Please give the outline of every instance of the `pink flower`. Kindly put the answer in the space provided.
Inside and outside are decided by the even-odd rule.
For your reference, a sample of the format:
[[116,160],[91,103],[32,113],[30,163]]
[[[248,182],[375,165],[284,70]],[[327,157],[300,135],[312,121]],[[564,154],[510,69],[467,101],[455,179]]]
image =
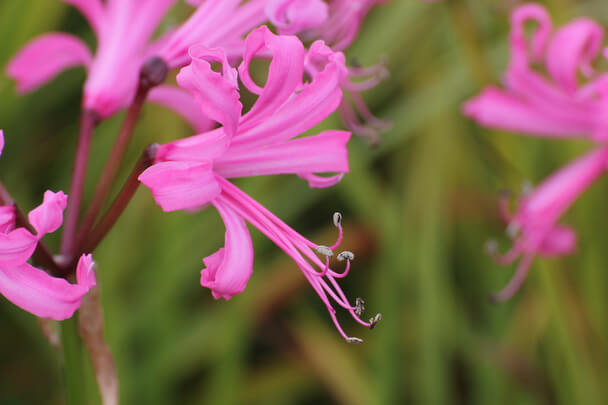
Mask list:
[[[481,94],[464,104],[464,113],[484,126],[550,137],[586,137],[603,141],[608,135],[608,121],[606,97],[608,93],[608,78],[607,74],[595,75],[591,63],[599,52],[603,38],[603,28],[588,18],[579,18],[559,29],[553,34],[551,21],[545,9],[535,3],[518,7],[513,13],[511,19],[512,28],[510,37],[511,59],[505,76],[504,89],[491,86],[483,90]],[[528,20],[538,24],[529,42],[525,36],[524,25]],[[543,64],[548,72],[548,77],[530,67],[531,62]],[[582,85],[578,78],[579,73],[590,80]]]
[[[228,178],[276,174],[297,174],[307,180],[312,187],[326,187],[337,183],[348,170],[346,143],[351,135],[347,132],[330,130],[311,136],[295,138],[322,121],[338,107],[341,99],[340,83],[346,73],[343,54],[330,52],[322,43],[314,44],[308,54],[296,37],[274,35],[264,26],[252,32],[246,39],[243,64],[239,68],[240,79],[249,90],[259,96],[250,111],[243,115],[237,87],[237,71],[230,67],[224,51],[197,45],[190,49],[191,65],[183,68],[178,76],[178,83],[193,94],[204,113],[222,124],[222,128],[157,147],[156,163],[140,176],[140,181],[150,188],[157,203],[166,211],[197,209],[211,203],[218,211],[226,226],[225,247],[204,259],[205,268],[201,271],[201,284],[211,289],[214,297],[228,299],[244,290],[253,269],[253,247],[245,222],[249,222],[285,251],[298,265],[326,306],[340,333],[349,341],[360,341],[345,334],[338,322],[331,301],[346,309],[361,324],[372,327],[380,317],[365,322],[359,318],[362,302],[351,305],[336,281],[348,273],[353,255],[347,252],[338,255],[338,259],[346,260],[347,266],[343,273],[336,272],[329,267],[331,256],[340,243],[342,232],[340,215],[334,221],[340,232],[339,240],[330,247],[320,246],[303,237],[242,191],[229,182]],[[253,81],[249,73],[249,62],[259,53],[272,55],[267,81],[263,89]],[[324,64],[310,84],[302,81],[305,65],[313,59]],[[211,69],[211,62],[221,63],[222,71],[218,73]],[[318,172],[333,172],[339,174],[329,177],[319,177]],[[323,260],[315,254],[315,250],[323,255]]]
[[[269,2],[267,10],[270,19],[282,34],[300,33],[300,37],[307,41],[311,41],[321,39],[335,51],[341,51],[347,48],[354,40],[364,19],[374,5],[386,1],[378,0],[329,0],[327,5],[321,1],[274,0]],[[364,102],[361,92],[371,89],[389,76],[384,61],[374,66],[366,67],[353,66],[348,68],[348,74],[342,82],[342,88],[346,94],[339,109],[340,115],[346,127],[359,135],[366,137],[376,144],[379,140],[379,131],[389,128],[390,124],[374,116]],[[316,73],[314,69],[309,69],[308,73],[312,76]]]
[[[40,317],[62,320],[71,317],[80,306],[82,297],[96,284],[93,261],[91,255],[82,255],[77,266],[77,284],[70,284],[64,279],[53,277],[41,270],[27,263],[36,249],[39,240],[46,234],[56,231],[63,221],[63,214],[67,201],[67,196],[62,192],[56,193],[46,190],[43,203],[29,213],[28,220],[37,234],[32,234],[29,230],[23,227],[16,228],[16,215],[14,206],[0,206],[0,294],[19,307]],[[0,131],[0,139],[4,142],[2,131]]]
[[551,176],[528,195],[523,197],[515,214],[511,215],[508,209],[508,201],[503,200],[501,204],[501,212],[504,219],[509,223],[508,232],[510,236],[514,238],[514,244],[510,251],[503,256],[496,254],[494,245],[490,245],[491,252],[496,260],[503,265],[507,265],[522,257],[514,276],[507,286],[493,297],[497,301],[503,301],[509,299],[521,286],[526,277],[533,259],[537,255],[548,257],[559,256],[572,253],[576,246],[576,233],[570,228],[557,225],[557,221],[581,194],[600,176],[608,169],[608,147],[601,147],[574,161]]
[[[95,111],[103,119],[132,103],[138,85],[140,70],[145,61],[160,57],[169,68],[183,66],[189,62],[186,52],[191,45],[201,41],[209,46],[223,46],[236,52],[242,48],[244,34],[265,20],[262,3],[267,0],[253,0],[241,6],[241,0],[209,0],[204,2],[183,25],[152,42],[152,35],[175,0],[75,0],[63,0],[74,5],[87,18],[98,39],[96,54],[92,56],[86,45],[78,39],[66,34],[52,33],[41,36],[28,44],[14,57],[7,67],[7,74],[17,81],[18,90],[23,93],[34,90],[65,69],[82,65],[89,71],[84,88],[83,108]],[[151,101],[173,108],[187,119],[192,119],[192,101],[178,89],[160,87],[152,90],[150,96]],[[196,129],[207,128],[205,119],[200,117],[195,121],[190,121]]]
[[[600,49],[603,38],[603,28],[587,18],[577,19],[554,32],[550,18],[544,8],[536,4],[527,4],[516,8],[511,17],[512,28],[510,36],[511,58],[505,77],[504,89],[489,87],[464,105],[464,113],[484,126],[515,131],[527,134],[552,137],[586,137],[602,143],[606,139],[607,129],[605,114],[608,76],[595,74],[591,66]],[[605,169],[608,162],[608,148],[601,146],[552,175],[533,192],[523,198],[516,214],[512,216],[508,211],[508,202],[503,199],[501,203],[502,216],[509,223],[508,232],[515,240],[512,249],[503,256],[497,255],[494,244],[489,245],[491,252],[497,261],[506,266],[521,257],[516,273],[508,285],[494,297],[498,302],[509,298],[521,287],[535,255],[554,256],[569,254],[575,249],[576,235],[573,230],[556,224],[559,218]],[[524,24],[530,20],[538,23],[530,38],[526,38]],[[531,63],[543,64],[549,76],[534,70]],[[579,83],[579,74],[589,79],[585,84]]]

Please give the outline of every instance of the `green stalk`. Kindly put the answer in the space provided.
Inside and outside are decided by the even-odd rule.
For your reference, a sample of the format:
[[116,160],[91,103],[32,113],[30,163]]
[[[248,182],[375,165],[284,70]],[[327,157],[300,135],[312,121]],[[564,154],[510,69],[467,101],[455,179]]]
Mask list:
[[82,346],[78,332],[78,326],[76,316],[61,322],[61,342],[63,354],[64,366],[64,376],[66,396],[66,405],[81,405],[86,403],[85,396],[85,386],[83,364],[83,353]]

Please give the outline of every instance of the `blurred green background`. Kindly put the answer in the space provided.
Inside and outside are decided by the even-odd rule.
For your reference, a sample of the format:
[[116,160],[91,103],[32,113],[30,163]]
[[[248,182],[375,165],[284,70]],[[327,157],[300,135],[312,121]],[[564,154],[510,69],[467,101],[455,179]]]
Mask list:
[[[365,297],[370,316],[379,311],[385,317],[374,331],[364,329],[342,314],[343,327],[352,335],[366,339],[363,345],[347,345],[335,330],[322,303],[287,256],[251,227],[256,253],[254,274],[245,292],[228,302],[215,300],[199,284],[200,260],[222,245],[224,228],[215,212],[161,214],[146,190],[141,190],[95,255],[105,312],[106,336],[116,358],[123,404],[447,404],[602,404],[608,397],[608,288],[606,236],[608,183],[602,178],[574,207],[564,219],[579,231],[579,251],[573,256],[556,260],[537,260],[522,291],[506,304],[490,304],[487,296],[505,285],[514,269],[497,267],[484,253],[484,241],[497,237],[503,250],[509,246],[495,206],[501,189],[518,191],[526,179],[536,183],[590,146],[583,142],[538,139],[484,130],[460,116],[460,104],[486,84],[498,82],[507,60],[508,13],[516,1],[452,0],[431,4],[410,0],[395,0],[373,11],[347,55],[366,66],[386,55],[392,77],[365,95],[375,114],[394,123],[373,150],[361,138],[350,141],[351,172],[336,188],[312,191],[296,176],[278,176],[241,180],[236,183],[302,233],[322,245],[336,237],[330,216],[335,210],[344,213],[346,238],[342,247],[357,253],[352,272],[343,285],[350,297]],[[10,79],[0,76],[0,126],[6,131],[6,151],[0,160],[1,178],[23,208],[29,210],[40,202],[45,189],[68,190],[84,70],[71,70],[33,94],[19,98]],[[36,319],[0,298],[0,404],[64,404],[60,357],[42,336]],[[35,35],[52,30],[73,32],[94,44],[92,33],[77,12],[57,0],[0,1],[0,66]],[[171,112],[147,105],[128,159],[134,162],[144,145],[190,135],[190,129]],[[608,25],[608,9],[604,0],[555,0],[545,2],[558,25],[583,14]],[[122,119],[118,115],[96,131],[88,196]],[[92,373],[88,368],[87,388],[93,404],[98,401]],[[167,24],[181,19],[187,9],[176,8]],[[340,127],[337,116],[323,126]]]

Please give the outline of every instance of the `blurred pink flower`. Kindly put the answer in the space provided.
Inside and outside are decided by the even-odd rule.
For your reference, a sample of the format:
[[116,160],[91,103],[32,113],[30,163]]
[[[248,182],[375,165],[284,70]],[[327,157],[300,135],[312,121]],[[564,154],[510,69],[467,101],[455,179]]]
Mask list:
[[508,202],[505,198],[501,202],[501,213],[504,220],[508,222],[508,233],[514,240],[513,247],[504,255],[499,255],[495,250],[494,245],[490,245],[493,256],[500,264],[507,265],[522,257],[514,276],[506,287],[494,296],[495,301],[503,301],[508,299],[519,290],[526,277],[534,257],[540,255],[547,257],[559,256],[572,253],[576,247],[576,234],[571,228],[557,225],[558,220],[580,195],[590,186],[593,181],[606,172],[608,168],[608,147],[601,147],[576,160],[552,175],[530,193],[522,198],[516,213],[511,215],[508,208]]
[[[36,233],[35,235],[23,227],[16,228],[16,214],[14,206],[0,206],[0,294],[19,307],[40,317],[62,320],[71,317],[76,309],[80,307],[81,299],[96,282],[91,255],[82,255],[77,266],[77,284],[70,284],[65,279],[53,277],[41,270],[27,263],[36,249],[38,242],[45,234],[53,232],[58,229],[63,221],[63,214],[67,201],[67,196],[62,192],[45,191],[43,203],[29,213],[28,219]],[[3,134],[0,129],[0,144],[4,144]]]
[[[504,81],[504,89],[490,86],[464,105],[464,113],[484,126],[549,137],[586,137],[604,141],[608,136],[608,104],[605,99],[608,94],[608,74],[595,74],[591,64],[600,51],[604,33],[602,27],[588,18],[579,18],[554,32],[550,18],[544,8],[536,4],[527,4],[517,8],[512,14],[510,39],[511,57]],[[538,24],[529,41],[525,35],[524,24],[532,20]],[[548,77],[532,68],[531,62],[543,65],[548,73]],[[590,80],[581,85],[578,77],[579,73]]]
[[[244,290],[253,269],[253,247],[245,222],[251,223],[293,258],[327,307],[340,333],[349,341],[360,341],[345,334],[338,322],[331,301],[348,310],[357,321],[366,326],[373,326],[379,317],[365,323],[359,317],[362,304],[351,305],[336,281],[348,273],[353,255],[347,252],[337,256],[348,263],[344,273],[337,273],[329,267],[329,259],[341,241],[341,219],[338,215],[334,221],[340,232],[339,240],[331,247],[320,246],[307,240],[230,182],[228,178],[278,174],[297,174],[307,180],[312,187],[326,187],[337,183],[348,170],[347,142],[350,136],[349,132],[330,130],[311,136],[295,138],[322,121],[338,107],[341,99],[340,83],[346,73],[343,54],[330,52],[322,43],[313,44],[308,55],[297,37],[273,35],[266,27],[260,27],[247,36],[243,61],[239,68],[240,79],[249,90],[259,96],[250,111],[243,115],[237,87],[237,71],[229,66],[226,52],[197,45],[190,49],[192,64],[182,69],[178,76],[179,85],[191,92],[205,114],[222,124],[221,128],[157,147],[156,163],[140,176],[140,181],[150,188],[157,203],[166,211],[197,209],[209,203],[216,207],[226,226],[225,247],[204,259],[205,267],[201,273],[201,284],[211,289],[214,297],[228,299]],[[249,63],[259,53],[272,55],[267,81],[262,89],[250,78]],[[302,81],[306,61],[315,58],[320,64],[322,56],[323,65],[310,84]],[[211,69],[212,62],[221,63],[222,71],[218,73]],[[330,177],[317,176],[318,171],[339,173]],[[315,254],[315,250],[323,255],[323,261]]]
[[[551,20],[546,10],[541,5],[530,3],[516,8],[511,17],[510,49],[511,54],[503,89],[491,85],[463,106],[464,113],[482,125],[531,135],[564,138],[586,137],[602,143],[607,139],[608,122],[605,117],[607,112],[608,74],[596,74],[590,64],[598,55],[603,39],[603,28],[588,18],[579,18],[553,32]],[[515,239],[512,249],[503,256],[497,254],[493,243],[489,246],[492,254],[499,263],[506,265],[522,257],[514,276],[508,285],[494,297],[498,302],[510,298],[522,285],[535,255],[554,256],[569,254],[576,248],[576,234],[572,229],[556,225],[557,221],[581,194],[608,168],[608,148],[600,147],[555,173],[530,194],[523,197],[516,215],[511,216],[508,211],[508,200],[501,200],[502,217],[509,223],[508,234]],[[528,40],[524,23],[534,21],[536,26]],[[543,65],[548,75],[534,69],[532,63]],[[580,84],[579,73],[588,80]]]
[[[34,40],[27,45],[12,59],[7,68],[7,73],[17,81],[18,90],[23,93],[34,90],[67,68],[82,65],[89,71],[84,88],[83,108],[95,111],[101,118],[105,118],[130,104],[135,95],[141,67],[145,61],[159,56],[170,69],[188,64],[187,50],[193,43],[201,42],[209,46],[222,46],[237,52],[242,49],[243,35],[266,19],[263,6],[267,0],[253,0],[241,5],[242,0],[209,0],[200,5],[190,18],[176,29],[170,31],[153,41],[152,36],[174,0],[63,0],[78,8],[89,22],[98,40],[96,54],[92,56],[87,46],[80,40],[70,35],[59,33],[49,33]],[[192,117],[192,101],[177,88],[165,89],[161,87],[151,90],[150,100],[174,109],[188,119]],[[205,129],[206,121],[200,118],[192,123],[195,129]]]
[[[387,2],[384,0],[330,0],[326,2],[319,1],[276,0],[270,2],[268,10],[269,18],[282,34],[289,34],[300,33],[300,37],[307,41],[322,40],[335,51],[343,51],[354,41],[364,19],[375,4]],[[361,92],[371,89],[388,77],[388,71],[383,61],[374,66],[366,67],[353,66],[348,68],[348,74],[343,80],[342,85],[345,95],[339,110],[342,119],[346,127],[357,134],[368,138],[374,143],[379,142],[379,131],[386,129],[391,125],[386,121],[381,120],[374,116],[364,102]],[[308,73],[314,76],[315,70],[309,68]]]

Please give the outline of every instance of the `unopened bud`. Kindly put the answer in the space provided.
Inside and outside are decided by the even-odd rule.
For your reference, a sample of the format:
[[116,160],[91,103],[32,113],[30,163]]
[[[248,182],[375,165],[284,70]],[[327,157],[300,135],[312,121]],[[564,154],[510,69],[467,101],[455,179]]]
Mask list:
[[165,61],[158,57],[151,57],[145,61],[141,69],[140,74],[140,86],[147,88],[152,88],[163,83],[167,76],[169,70],[167,65]]

